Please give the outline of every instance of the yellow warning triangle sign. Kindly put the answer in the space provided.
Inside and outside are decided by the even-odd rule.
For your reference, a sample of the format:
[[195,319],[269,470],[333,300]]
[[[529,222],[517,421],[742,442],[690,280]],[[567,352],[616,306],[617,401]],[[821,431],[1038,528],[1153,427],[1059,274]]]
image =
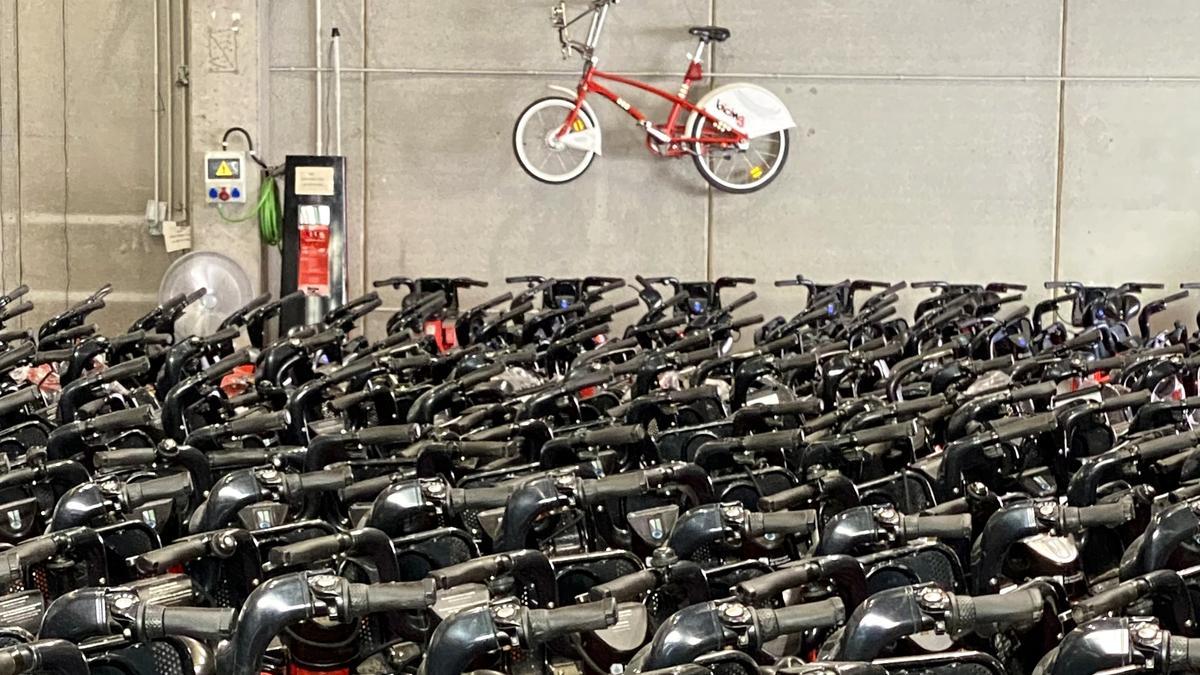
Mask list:
[[215,176],[221,178],[226,178],[234,176],[234,173],[229,165],[227,161],[222,161],[215,172]]

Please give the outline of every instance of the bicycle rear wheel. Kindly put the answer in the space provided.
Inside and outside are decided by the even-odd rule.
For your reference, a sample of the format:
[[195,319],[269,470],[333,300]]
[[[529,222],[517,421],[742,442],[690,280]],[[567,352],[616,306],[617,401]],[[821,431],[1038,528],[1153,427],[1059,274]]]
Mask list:
[[[575,106],[575,101],[559,97],[547,97],[534,102],[519,117],[515,126],[513,142],[515,155],[523,170],[532,177],[544,183],[561,184],[569,182],[581,176],[590,166],[597,153],[569,146],[557,138],[557,134]],[[597,128],[597,123],[586,111],[581,109],[569,133],[580,133]]]
[[[696,144],[693,158],[698,171],[710,185],[722,191],[738,194],[750,193],[764,188],[777,177],[788,159],[790,144],[789,133],[787,129],[749,140],[743,149],[732,143],[727,145],[703,143]],[[712,129],[709,120],[698,114],[688,135],[694,138],[701,138],[707,133],[714,135],[720,133]]]

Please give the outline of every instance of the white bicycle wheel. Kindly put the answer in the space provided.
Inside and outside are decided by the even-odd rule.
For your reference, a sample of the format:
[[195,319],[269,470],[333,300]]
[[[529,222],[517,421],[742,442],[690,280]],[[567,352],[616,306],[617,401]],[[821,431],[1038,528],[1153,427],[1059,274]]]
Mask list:
[[[764,188],[776,178],[787,160],[790,147],[790,137],[787,129],[749,140],[744,148],[735,145],[721,146],[714,144],[696,144],[693,158],[697,169],[709,184],[722,191],[741,194],[753,192]],[[701,138],[710,126],[708,119],[698,114],[689,133],[693,138]]]
[[[575,105],[574,101],[558,97],[547,97],[532,103],[519,117],[515,126],[513,139],[514,151],[520,165],[525,172],[539,181],[552,184],[564,184],[577,178],[589,168],[596,154],[592,151],[569,147],[555,137]],[[581,109],[571,131],[575,133],[597,128],[597,123],[586,111]]]

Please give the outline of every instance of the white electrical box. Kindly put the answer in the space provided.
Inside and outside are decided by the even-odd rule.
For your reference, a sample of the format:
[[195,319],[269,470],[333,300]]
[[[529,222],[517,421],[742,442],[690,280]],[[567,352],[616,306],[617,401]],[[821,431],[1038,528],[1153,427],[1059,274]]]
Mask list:
[[205,153],[205,191],[206,201],[211,204],[217,204],[231,202],[246,203],[246,182],[245,173],[247,168],[244,153],[233,151],[214,151]]

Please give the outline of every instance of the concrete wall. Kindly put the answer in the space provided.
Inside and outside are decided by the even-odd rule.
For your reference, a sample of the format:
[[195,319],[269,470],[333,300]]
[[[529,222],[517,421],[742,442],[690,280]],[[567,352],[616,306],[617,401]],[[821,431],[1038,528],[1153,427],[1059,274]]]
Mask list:
[[31,286],[38,311],[24,319],[27,326],[84,297],[106,282],[116,288],[105,311],[95,315],[104,330],[117,331],[154,303],[160,277],[170,262],[160,240],[147,234],[146,201],[152,198],[155,167],[153,154],[155,109],[153,0],[88,0],[84,2],[53,2],[42,0],[1,0],[0,5],[0,222],[3,236],[0,286],[10,289],[23,281]]
[[[709,191],[689,162],[660,162],[647,155],[638,132],[616,108],[600,107],[607,153],[583,179],[564,187],[546,187],[524,176],[512,158],[510,134],[515,117],[550,84],[570,85],[579,63],[560,61],[545,0],[512,0],[499,4],[474,1],[322,0],[322,31],[337,25],[343,34],[343,149],[349,160],[352,292],[385,275],[467,273],[497,282],[511,273],[711,276],[754,273],[766,280],[801,273],[823,280],[852,275],[886,278],[1002,279],[1036,284],[1047,278],[1190,280],[1200,201],[1197,184],[1200,80],[1200,6],[1190,0],[969,0],[661,0],[617,5],[601,48],[605,66],[672,87],[693,44],[685,27],[714,21],[735,33],[710,59],[711,85],[738,79],[758,80],[787,100],[799,122],[790,163],[777,184],[754,196],[730,196]],[[120,291],[103,320],[116,327],[147,305],[169,258],[146,232],[142,213],[152,187],[153,0],[0,1],[0,284],[31,283],[44,314],[110,280]],[[314,0],[216,0],[191,4],[191,169],[230,124],[250,127],[270,160],[315,150]],[[260,253],[252,225],[224,225],[210,210],[196,208],[197,246],[229,252],[258,280]],[[239,68],[211,67],[208,35],[238,28]],[[759,309],[770,313],[791,303],[791,292],[765,288]],[[198,175],[192,175],[192,201],[199,197]]]
[[[322,25],[342,28],[345,66],[370,69],[345,74],[345,153],[350,157],[357,285],[388,274],[468,273],[498,282],[505,273],[668,273],[689,277],[755,273],[766,280],[799,274],[830,280],[853,274],[881,278],[999,279],[1037,284],[1049,278],[1191,280],[1200,215],[1198,116],[1200,6],[1189,0],[987,0],[670,0],[623,3],[614,9],[602,49],[605,68],[650,73],[650,81],[673,83],[692,45],[685,26],[713,22],[732,28],[733,40],[718,47],[709,72],[751,74],[786,100],[799,122],[790,164],[775,185],[754,196],[730,196],[709,191],[688,162],[662,163],[647,156],[638,134],[616,108],[599,110],[606,133],[606,155],[576,184],[549,188],[524,177],[510,154],[511,125],[523,107],[553,83],[570,85],[577,62],[560,62],[545,0],[407,2],[324,0]],[[314,147],[312,1],[274,0],[271,4],[270,149],[278,155]],[[767,288],[758,308],[771,311],[790,305],[791,292]],[[1154,76],[1190,76],[1182,82],[1140,81]]]

